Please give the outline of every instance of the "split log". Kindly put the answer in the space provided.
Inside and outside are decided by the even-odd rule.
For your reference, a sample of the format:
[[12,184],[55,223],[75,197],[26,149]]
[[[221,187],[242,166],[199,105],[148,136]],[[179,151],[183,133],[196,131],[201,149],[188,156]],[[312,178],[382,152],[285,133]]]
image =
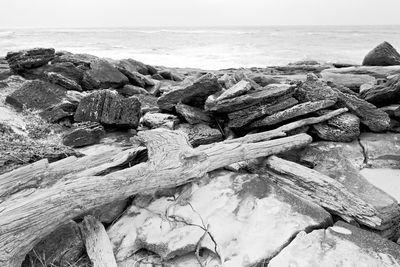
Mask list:
[[117,267],[117,264],[113,252],[111,243],[103,224],[93,217],[91,216],[86,216],[83,221],[82,226],[82,233],[87,253],[89,257],[92,262],[94,267]]
[[272,180],[286,190],[313,202],[325,208],[330,212],[339,216],[349,222],[353,220],[375,229],[379,229],[382,225],[383,219],[380,215],[378,210],[364,201],[355,194],[346,189],[340,182],[316,171],[295,163],[281,159],[275,156],[271,156],[266,161],[266,167],[262,172],[268,175],[266,178]]
[[[100,167],[96,166],[73,173],[67,173],[70,168],[76,169],[74,160],[72,164],[64,164],[65,173],[56,178],[56,182],[46,186],[32,186],[23,190],[14,189],[12,194],[0,203],[0,266],[6,266],[13,267],[20,266],[25,256],[42,237],[56,229],[62,222],[76,217],[93,208],[115,201],[121,200],[138,193],[151,193],[163,188],[175,187],[189,182],[202,176],[211,171],[231,164],[236,162],[270,155],[301,147],[310,143],[312,139],[308,134],[302,134],[270,141],[264,141],[256,143],[217,143],[209,147],[193,149],[188,142],[187,136],[182,131],[171,131],[163,129],[155,129],[155,130],[140,132],[139,137],[147,146],[149,160],[125,169],[119,170],[102,175],[105,172],[99,172]],[[42,172],[52,169],[52,164]],[[52,172],[48,172],[49,176],[54,176]],[[35,178],[25,178],[30,181]],[[0,181],[4,178],[0,175]]]

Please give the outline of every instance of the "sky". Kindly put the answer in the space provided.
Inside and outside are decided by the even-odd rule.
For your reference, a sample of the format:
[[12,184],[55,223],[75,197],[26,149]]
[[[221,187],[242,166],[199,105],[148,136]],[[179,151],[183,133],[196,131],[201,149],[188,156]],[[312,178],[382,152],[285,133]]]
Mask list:
[[400,0],[140,0],[4,0],[0,0],[0,28],[64,28],[87,27],[125,27],[190,26],[255,26],[278,25],[400,25]]

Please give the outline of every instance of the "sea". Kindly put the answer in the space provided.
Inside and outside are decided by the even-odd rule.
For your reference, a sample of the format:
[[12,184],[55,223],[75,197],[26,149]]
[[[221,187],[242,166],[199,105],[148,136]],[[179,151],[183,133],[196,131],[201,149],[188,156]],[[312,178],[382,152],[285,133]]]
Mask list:
[[260,67],[282,65],[302,60],[316,60],[322,62],[335,62],[361,64],[363,57],[374,47],[383,41],[387,41],[400,50],[400,26],[267,26],[265,27],[161,27],[143,28],[111,28],[13,29],[0,29],[0,56],[5,56],[7,52],[35,47],[52,47],[58,50],[64,50],[76,53],[87,53],[102,57],[117,59],[132,58],[149,64],[161,66],[201,68],[211,70],[229,68],[252,67]]

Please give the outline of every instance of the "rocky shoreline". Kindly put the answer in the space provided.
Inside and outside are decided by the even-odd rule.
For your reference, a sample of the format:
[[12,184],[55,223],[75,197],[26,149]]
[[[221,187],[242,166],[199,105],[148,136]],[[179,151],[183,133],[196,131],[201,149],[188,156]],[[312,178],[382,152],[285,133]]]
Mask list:
[[[53,188],[75,175],[107,176],[146,162],[156,162],[150,157],[169,151],[160,142],[154,149],[140,137],[148,134],[167,138],[177,133],[177,150],[190,144],[196,152],[188,156],[184,153],[178,157],[188,175],[194,169],[203,174],[200,164],[215,155],[227,155],[211,167],[200,177],[183,181],[172,188],[159,186],[157,190],[129,195],[93,208],[82,206],[73,218],[57,222],[52,233],[43,233],[40,240],[34,240],[23,249],[30,253],[15,252],[11,261],[6,238],[0,240],[0,263],[21,266],[93,266],[96,244],[88,233],[101,233],[110,250],[111,266],[325,266],[400,266],[400,260],[400,199],[379,188],[379,184],[388,177],[364,178],[361,169],[400,169],[400,54],[386,41],[369,53],[359,67],[343,63],[324,64],[313,61],[304,61],[282,66],[212,71],[151,66],[132,59],[112,60],[85,54],[74,54],[49,48],[39,48],[9,53],[0,62],[0,227],[11,224],[1,212],[8,209],[7,203],[31,191],[35,194]],[[162,166],[171,159],[164,158],[153,167],[170,172],[169,166]],[[231,159],[230,149],[242,157]],[[261,150],[265,144],[273,153]]]

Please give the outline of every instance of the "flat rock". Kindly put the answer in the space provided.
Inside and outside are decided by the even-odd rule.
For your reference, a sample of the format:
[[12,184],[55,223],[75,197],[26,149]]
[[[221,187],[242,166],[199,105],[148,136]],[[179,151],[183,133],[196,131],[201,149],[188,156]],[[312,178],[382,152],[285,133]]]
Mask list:
[[182,81],[183,79],[179,74],[169,69],[165,69],[158,71],[159,72],[155,75],[158,75],[162,77],[164,79],[175,81]]
[[275,78],[270,75],[266,75],[261,73],[251,73],[247,76],[259,85],[263,87],[264,87],[271,84],[275,84],[279,83],[279,80]]
[[228,89],[236,84],[237,82],[234,77],[226,73],[219,78],[218,77],[218,82],[223,88]]
[[291,266],[305,267],[314,266],[363,266],[367,267],[384,266],[399,266],[400,262],[400,253],[397,244],[381,237],[375,234],[340,221],[333,226],[327,229],[315,230],[308,234],[304,232],[299,233],[294,240],[275,257],[269,262],[268,266],[274,267]]
[[147,127],[151,129],[158,128],[166,128],[172,130],[174,130],[177,125],[179,124],[179,120],[177,116],[171,114],[161,113],[157,113],[147,112],[142,118],[142,124]]
[[148,65],[145,64],[139,61],[132,59],[124,59],[117,61],[115,65],[120,69],[121,68],[122,68],[130,72],[137,72],[144,75],[153,74],[149,72],[149,70]]
[[305,82],[304,82],[296,89],[295,94],[295,98],[302,102],[314,101],[327,100],[332,100],[336,102],[337,98],[337,93],[330,87],[326,83],[321,80],[313,73],[309,73]]
[[129,83],[128,78],[124,75],[110,63],[103,59],[98,59],[90,62],[90,70],[86,71],[84,74],[82,82],[82,87],[86,90],[90,90],[104,88],[104,89],[109,88],[116,88],[121,87]]
[[208,124],[212,122],[212,119],[208,113],[201,109],[193,107],[180,103],[178,103],[175,108],[176,112],[180,115],[190,124],[196,124],[201,123]]
[[353,66],[355,67],[338,68],[334,68],[323,70],[321,73],[322,76],[326,74],[326,73],[345,74],[367,75],[374,77],[377,79],[382,78],[386,78],[391,75],[400,74],[400,66]]
[[400,209],[396,200],[370,183],[363,177],[359,171],[364,164],[360,162],[364,155],[361,147],[356,140],[354,143],[341,143],[319,142],[313,143],[302,151],[300,155],[300,161],[308,165],[312,165],[313,169],[330,177],[336,180],[345,186],[345,188],[359,197],[364,201],[374,207],[383,221],[381,226],[376,229],[384,236],[392,237],[396,234],[398,226],[397,222],[400,217]]
[[387,42],[383,42],[376,47],[366,55],[363,61],[362,65],[367,66],[387,66],[400,65],[400,55],[396,50],[391,44]]
[[120,95],[116,91],[108,90],[99,90],[101,91],[96,91],[84,97],[79,104],[74,117],[75,121],[79,122],[86,121],[98,122],[106,125],[110,125],[120,127],[137,128],[140,116],[140,103],[138,99],[134,97],[126,98]]
[[18,89],[6,97],[6,103],[11,105],[18,109],[25,107],[29,109],[39,110],[43,110],[61,102],[66,95],[66,90],[58,85],[52,84],[48,82],[39,80],[35,80],[31,81],[27,81]]
[[100,141],[101,137],[105,135],[105,131],[103,126],[96,122],[86,122],[80,123],[74,125],[72,130],[64,134],[62,141],[64,145],[72,147],[81,147],[94,144]]
[[360,142],[364,149],[366,157],[366,162],[368,167],[373,168],[391,168],[400,169],[400,135],[396,133],[377,134],[375,133],[363,133],[360,137]]
[[272,84],[263,88],[247,94],[233,98],[219,101],[213,100],[211,101],[207,100],[206,106],[206,110],[219,113],[231,113],[243,109],[256,105],[260,103],[266,103],[275,101],[278,98],[285,95],[291,95],[294,91],[294,87],[287,84]]
[[222,100],[231,98],[242,95],[246,93],[252,89],[252,86],[250,82],[245,80],[242,80],[240,81],[222,93],[216,100],[216,101],[220,101]]
[[233,112],[228,114],[229,122],[228,126],[232,128],[238,128],[243,127],[248,124],[259,118],[272,115],[277,112],[287,109],[299,103],[295,98],[291,97],[290,98],[290,94],[281,97],[272,102],[266,101],[269,103],[264,103],[262,102],[253,106],[240,110]]
[[204,104],[208,96],[220,91],[221,91],[221,86],[219,85],[217,77],[214,74],[208,73],[193,82],[189,81],[188,83],[181,87],[168,92],[164,94],[159,98],[157,102],[160,108],[164,110],[173,110],[176,104],[180,102],[192,106],[202,108],[204,107]]
[[360,90],[361,85],[366,84],[374,85],[376,82],[376,78],[366,74],[342,74],[327,72],[323,72],[322,74],[321,72],[322,79],[327,82],[331,82],[338,85],[344,86],[351,89],[356,91]]
[[375,86],[369,89],[365,90],[361,93],[361,97],[367,101],[372,103],[378,106],[389,105],[387,104],[397,103],[400,99],[400,75],[395,75],[390,77],[386,82]]
[[[199,184],[191,184],[185,187],[182,192],[170,197],[162,197],[152,201],[147,205],[136,201],[119,220],[111,226],[108,232],[118,262],[122,263],[134,253],[142,249],[146,249],[158,254],[161,258],[191,264],[193,255],[199,242],[201,248],[207,249],[215,257],[220,257],[223,266],[253,266],[276,255],[286,243],[301,230],[309,231],[314,228],[331,224],[331,216],[321,208],[282,190],[271,182],[264,181],[256,175],[242,174],[221,171],[212,173],[209,178],[203,178]],[[205,228],[209,234],[205,234]]]
[[[24,267],[32,267],[52,266],[68,267],[77,262],[84,252],[84,246],[78,224],[73,221],[68,221],[66,224],[57,229],[46,237],[35,246],[32,251],[28,254],[26,259],[22,265]],[[31,261],[36,264],[31,265]]]
[[380,110],[372,104],[364,100],[357,97],[357,96],[344,93],[340,92],[339,90],[335,89],[338,94],[338,101],[337,103],[339,106],[348,108],[350,112],[356,115],[360,118],[362,124],[366,125],[370,130],[376,132],[380,132],[387,131],[390,127],[390,119],[388,115],[384,111]]
[[153,86],[154,84],[154,82],[149,78],[142,74],[138,72],[132,71],[130,71],[124,68],[117,68],[118,70],[128,78],[130,83],[133,85],[145,88],[148,86]]
[[322,123],[316,124],[312,126],[319,137],[324,140],[342,142],[350,142],[358,138],[360,134],[360,119],[356,116],[350,113],[345,113],[337,116],[327,121]]
[[249,126],[249,128],[256,128],[273,125],[286,121],[293,118],[311,113],[331,106],[335,104],[335,100],[321,100],[314,102],[307,102],[299,104],[282,111],[280,111],[274,114],[253,122]]
[[52,48],[33,48],[35,49],[16,51],[18,52],[11,52],[7,53],[6,59],[8,62],[11,69],[17,73],[25,69],[29,69],[39,67],[46,64],[55,57],[55,50]]
[[198,124],[194,125],[188,124],[181,124],[175,129],[185,132],[188,136],[190,144],[195,147],[196,146],[208,144],[216,142],[222,141],[223,137],[220,131],[209,126],[204,124]]
[[67,90],[82,91],[82,87],[75,81],[66,77],[61,74],[53,72],[48,72],[47,75],[47,80],[51,83],[58,85],[66,89]]

